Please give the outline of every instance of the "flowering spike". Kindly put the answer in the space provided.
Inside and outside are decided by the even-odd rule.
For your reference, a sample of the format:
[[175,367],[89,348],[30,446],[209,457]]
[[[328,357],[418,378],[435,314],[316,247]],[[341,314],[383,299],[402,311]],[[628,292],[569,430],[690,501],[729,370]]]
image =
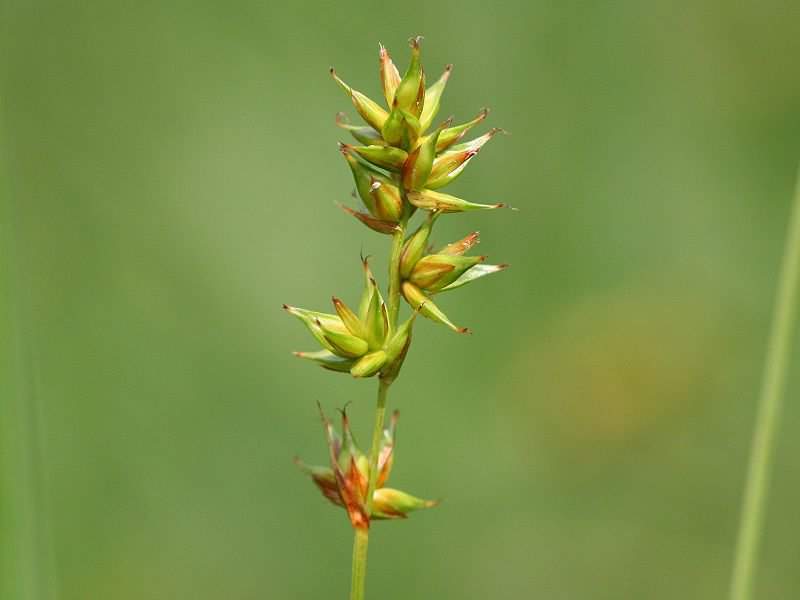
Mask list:
[[445,129],[441,134],[437,143],[437,152],[442,152],[457,142],[473,127],[484,120],[488,116],[489,108],[483,108],[476,117],[466,123]]
[[[466,256],[479,239],[477,231],[435,251],[430,243],[432,227],[442,214],[500,208],[503,204],[478,204],[436,191],[454,181],[486,143],[501,130],[494,129],[466,143],[462,138],[488,115],[486,108],[468,122],[453,126],[451,119],[433,128],[453,68],[449,64],[436,82],[426,89],[419,38],[410,39],[411,60],[402,78],[385,47],[379,45],[379,69],[385,108],[344,83],[331,68],[331,76],[345,91],[367,125],[352,125],[343,112],[336,116],[336,125],[354,137],[359,145],[340,144],[340,149],[354,176],[355,192],[365,208],[339,206],[372,230],[393,236],[389,268],[389,306],[384,300],[366,258],[362,255],[364,285],[357,311],[334,296],[335,315],[285,306],[286,311],[300,319],[318,341],[322,350],[294,354],[335,372],[348,372],[356,378],[380,376],[379,409],[383,409],[387,387],[397,378],[411,345],[413,325],[419,314],[464,334],[469,330],[454,325],[432,299],[435,294],[456,289],[485,276],[505,269],[508,265],[485,265],[483,256]],[[368,458],[355,444],[347,414],[342,410],[342,438],[337,437],[333,427],[320,409],[330,456],[330,467],[312,466],[296,461],[328,500],[346,510],[352,527],[358,530],[354,555],[354,574],[364,574],[364,531],[373,519],[404,519],[410,512],[438,504],[386,486],[394,462],[397,415],[396,411],[386,429],[373,431],[372,453]],[[418,208],[430,211],[418,229],[409,235],[408,222]],[[406,321],[398,321],[400,296],[414,311]],[[363,596],[363,576],[354,577],[353,595]]]
[[[352,526],[357,529],[365,529],[369,527],[369,515],[367,514],[361,482],[361,475],[357,468],[353,468],[352,453],[350,449],[344,452],[343,444],[336,436],[332,425],[325,415],[320,405],[319,409],[329,449],[331,468],[334,473],[339,494],[342,504],[347,511]],[[346,463],[344,468],[341,463]]]
[[415,285],[405,280],[401,287],[401,291],[405,299],[413,308],[418,309],[422,315],[432,320],[445,325],[457,333],[469,333],[468,329],[454,325],[442,311]]
[[379,44],[380,77],[385,99],[388,107],[393,107],[395,92],[401,80],[399,72],[385,47],[381,44]]
[[348,131],[359,143],[366,145],[385,145],[386,143],[379,132],[375,131],[371,126],[357,126],[350,124],[344,111],[336,114],[336,125],[342,129]]
[[453,64],[448,64],[440,78],[425,91],[424,106],[420,118],[421,129],[424,133],[430,126],[439,110],[441,98],[453,68]]
[[407,193],[407,198],[412,205],[423,209],[439,211],[443,213],[449,213],[496,209],[506,207],[504,203],[486,204],[472,203],[457,197],[427,189],[419,191],[411,191]]
[[339,78],[332,66],[329,73],[351,98],[353,104],[357,111],[368,124],[376,131],[380,131],[388,116],[387,111],[364,94],[352,88]]
[[393,465],[396,430],[399,413],[395,410],[390,419],[389,426],[382,431],[377,460],[376,488],[373,494],[373,507],[372,516],[367,513],[366,504],[369,474],[369,459],[358,447],[353,436],[346,411],[342,411],[342,437],[339,437],[320,406],[319,410],[328,447],[330,467],[308,465],[298,458],[294,459],[295,464],[310,477],[325,498],[334,504],[345,508],[353,528],[367,528],[371,519],[391,519],[404,518],[413,510],[435,506],[438,502],[419,499],[398,490],[384,487],[389,477]]
[[349,359],[338,356],[327,350],[321,350],[313,352],[294,352],[293,354],[298,357],[314,361],[325,369],[338,372],[349,372],[355,361],[353,359]]
[[420,45],[422,38],[418,36],[409,40],[409,44],[412,50],[411,60],[408,68],[404,76],[397,87],[393,101],[393,105],[409,112],[418,118],[421,115],[423,108],[425,96],[425,82],[424,71],[421,64],[420,57]]

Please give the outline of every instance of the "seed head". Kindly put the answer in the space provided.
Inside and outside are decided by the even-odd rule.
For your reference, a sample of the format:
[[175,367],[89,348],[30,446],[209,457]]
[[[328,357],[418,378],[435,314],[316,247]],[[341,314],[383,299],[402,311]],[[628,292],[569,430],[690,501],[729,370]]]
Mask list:
[[320,407],[320,413],[329,449],[330,466],[309,466],[297,457],[295,461],[299,468],[309,475],[324,497],[337,506],[345,508],[353,528],[368,528],[372,519],[405,519],[410,511],[436,506],[439,502],[420,499],[398,490],[384,487],[389,478],[393,466],[396,430],[399,413],[395,411],[382,435],[377,464],[376,487],[373,497],[373,510],[371,516],[367,510],[367,497],[369,474],[369,461],[358,446],[352,433],[346,411],[342,411],[342,433],[341,438]]

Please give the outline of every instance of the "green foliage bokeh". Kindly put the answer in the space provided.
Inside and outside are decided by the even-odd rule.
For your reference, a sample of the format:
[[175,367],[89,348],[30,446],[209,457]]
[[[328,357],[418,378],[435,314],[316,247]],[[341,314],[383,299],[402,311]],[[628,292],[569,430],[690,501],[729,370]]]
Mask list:
[[[513,268],[440,301],[453,320],[474,330],[469,338],[422,320],[389,406],[402,410],[393,483],[444,503],[405,522],[376,523],[370,549],[368,596],[378,598],[708,599],[724,597],[768,321],[800,142],[800,13],[793,3],[666,2],[560,3],[413,2],[378,4],[231,2],[7,2],[2,9],[2,109],[6,179],[21,346],[16,391],[35,407],[40,488],[33,512],[46,524],[35,547],[11,550],[39,556],[41,597],[78,599],[344,598],[348,587],[351,533],[344,514],[328,505],[290,462],[294,454],[322,463],[327,455],[315,407],[350,407],[362,444],[366,445],[376,384],[325,372],[289,354],[316,344],[280,307],[283,302],[325,309],[332,293],[353,303],[360,290],[359,252],[375,255],[375,271],[382,277],[389,242],[341,213],[333,203],[349,200],[352,178],[334,143],[344,135],[332,123],[336,111],[354,112],[326,71],[331,63],[351,85],[378,98],[377,51],[380,40],[404,66],[409,35],[424,34],[423,59],[431,81],[449,61],[456,65],[439,114],[465,120],[489,105],[488,126],[504,126],[512,135],[492,140],[452,190],[475,202],[507,202],[521,210],[442,218],[436,236],[443,243],[480,228],[482,253]],[[798,507],[798,364],[795,358],[767,525],[758,597],[800,597]]]

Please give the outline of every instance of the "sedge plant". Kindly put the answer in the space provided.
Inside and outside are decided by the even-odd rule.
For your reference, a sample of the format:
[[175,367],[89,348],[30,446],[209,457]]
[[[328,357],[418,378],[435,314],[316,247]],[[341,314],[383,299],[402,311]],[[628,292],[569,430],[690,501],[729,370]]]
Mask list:
[[[379,46],[379,71],[385,107],[345,83],[331,67],[330,73],[366,124],[353,125],[343,112],[337,115],[336,124],[354,138],[355,144],[340,143],[339,149],[353,176],[356,194],[364,206],[354,208],[342,205],[343,210],[374,232],[389,236],[389,281],[384,295],[367,259],[362,258],[363,286],[358,305],[350,306],[335,296],[331,314],[284,305],[285,310],[302,321],[321,348],[294,354],[332,371],[378,380],[377,404],[369,454],[360,451],[343,410],[341,435],[320,409],[329,455],[329,466],[310,466],[297,459],[297,464],[308,474],[326,499],[345,510],[354,534],[350,600],[363,600],[370,525],[375,521],[403,519],[412,511],[435,506],[436,501],[422,499],[386,485],[393,465],[397,411],[384,428],[388,391],[399,375],[411,343],[414,324],[419,315],[463,334],[469,330],[454,324],[439,306],[439,295],[460,288],[476,280],[505,269],[507,264],[486,265],[485,257],[466,254],[479,240],[477,231],[437,249],[429,245],[433,226],[442,216],[469,211],[487,211],[505,206],[498,203],[478,204],[439,191],[459,177],[470,162],[500,129],[493,129],[469,142],[462,139],[488,116],[485,108],[463,124],[454,125],[452,119],[437,121],[440,103],[453,67],[448,65],[438,79],[428,87],[420,55],[420,37],[410,39],[411,58],[402,77],[385,47]],[[409,304],[409,315],[401,321],[400,312],[402,302]],[[418,224],[412,230],[411,221],[420,215]]]

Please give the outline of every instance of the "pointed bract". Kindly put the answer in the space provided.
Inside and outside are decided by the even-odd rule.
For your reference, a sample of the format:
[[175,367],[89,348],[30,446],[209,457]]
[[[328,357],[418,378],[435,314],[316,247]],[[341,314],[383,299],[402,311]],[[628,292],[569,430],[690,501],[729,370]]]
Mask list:
[[317,323],[322,320],[327,323],[330,328],[340,326],[344,332],[346,329],[337,316],[308,310],[283,304],[283,308],[289,313],[300,319],[317,341],[326,349],[330,351],[334,351],[333,347],[326,339],[321,328]]
[[490,140],[499,133],[506,134],[509,133],[500,128],[492,128],[491,130],[479,137],[464,143],[457,144],[449,148],[448,152],[478,151]]
[[360,358],[353,366],[350,371],[352,376],[359,378],[371,377],[379,372],[386,362],[386,353],[382,350],[378,350],[367,354]]
[[375,102],[361,92],[353,89],[349,86],[336,74],[335,70],[332,66],[329,73],[351,98],[353,104],[357,111],[366,122],[376,131],[381,131],[382,127],[388,116],[388,112]]
[[312,466],[306,464],[300,459],[296,457],[294,460],[295,464],[304,472],[312,478],[312,480],[326,498],[339,507],[344,505],[340,496],[334,471],[330,467]]
[[387,181],[386,179],[373,176],[370,179],[370,189],[369,194],[373,203],[376,216],[383,220],[397,222],[401,218],[403,210],[403,201],[398,187]]
[[357,126],[350,124],[344,111],[336,114],[336,123],[338,127],[347,131],[360,143],[366,145],[385,145],[386,143],[379,132],[368,126]]
[[402,169],[402,176],[403,184],[406,190],[415,190],[424,187],[431,174],[436,155],[436,143],[441,132],[451,120],[447,120],[422,141],[409,155]]
[[489,210],[506,207],[504,203],[486,204],[473,203],[451,195],[438,192],[428,189],[418,191],[408,191],[407,198],[412,205],[422,209],[439,211],[443,213],[451,213],[472,211],[479,210]]
[[379,233],[391,235],[400,229],[397,222],[387,221],[374,217],[370,214],[357,211],[341,203],[336,204],[346,213],[354,217],[369,228]]
[[430,126],[438,113],[442,96],[453,67],[452,65],[447,65],[441,77],[432,85],[426,90],[423,110],[420,116],[420,123],[422,132],[426,131]]
[[438,505],[438,501],[426,500],[417,498],[399,490],[388,488],[382,488],[375,491],[373,498],[373,512],[372,517],[382,519],[398,519],[407,518],[407,513],[421,509],[434,507]]
[[405,242],[401,250],[400,263],[400,275],[402,279],[407,279],[417,261],[424,255],[433,224],[438,216],[438,213],[432,212],[424,222],[420,226]]
[[385,47],[379,43],[379,63],[380,67],[379,72],[385,100],[388,107],[392,107],[394,102],[395,93],[400,82],[401,78],[398,70]]
[[404,149],[387,146],[370,145],[372,146],[351,146],[352,150],[367,161],[381,168],[396,172],[401,172],[408,156],[408,153]]
[[369,349],[374,350],[382,347],[386,338],[388,324],[387,320],[385,304],[381,296],[376,283],[372,281],[373,290],[364,321],[365,333],[364,339],[367,341]]
[[469,234],[460,240],[447,245],[438,251],[437,254],[459,255],[463,255],[470,249],[479,243],[479,232],[476,231]]
[[395,409],[390,419],[389,427],[384,429],[378,461],[378,474],[376,480],[376,488],[380,488],[384,486],[390,475],[394,460],[394,450],[397,424],[399,417],[399,411]]
[[316,323],[320,328],[322,334],[334,353],[345,358],[357,358],[364,355],[368,350],[368,343],[364,340],[351,334],[348,332],[344,333],[327,327],[318,319]]
[[421,37],[410,38],[409,42],[412,52],[411,59],[408,69],[397,87],[393,101],[393,105],[409,112],[418,118],[421,114],[424,106],[425,88],[425,82],[424,71],[420,59],[420,49]]
[[359,317],[362,321],[366,321],[367,315],[372,297],[376,290],[376,286],[373,285],[374,277],[369,266],[369,257],[362,256],[362,267],[364,278],[364,288],[360,300],[358,313]]
[[457,279],[453,282],[439,290],[439,292],[451,291],[474,281],[482,277],[505,270],[510,266],[506,264],[490,265],[482,264],[478,264],[464,273]]
[[338,356],[327,350],[309,352],[294,352],[295,356],[313,361],[328,370],[340,372],[348,373],[354,364],[354,359],[349,359]]
[[366,330],[363,323],[355,313],[341,300],[333,296],[332,300],[336,313],[342,321],[349,332],[355,336],[366,340]]
[[502,130],[494,129],[486,134],[461,146],[461,150],[449,150],[439,155],[433,163],[426,185],[427,189],[438,189],[452,183],[463,171],[466,166],[489,140]]
[[469,333],[468,329],[463,327],[459,327],[452,323],[449,319],[435,304],[432,300],[421,291],[418,287],[407,281],[404,281],[401,287],[402,294],[406,300],[413,308],[418,309],[422,315],[432,320],[445,325],[457,333]]
[[445,129],[441,134],[437,143],[437,152],[441,152],[447,149],[464,137],[467,132],[473,127],[484,120],[488,116],[489,108],[483,108],[475,118],[465,123]]
[[386,121],[382,130],[382,135],[388,144],[410,150],[415,146],[420,135],[421,127],[419,120],[412,114],[395,106]]
[[417,262],[409,277],[409,281],[426,292],[435,292],[452,283],[468,270],[486,259],[482,256],[467,256],[440,254],[432,254],[424,257]]

